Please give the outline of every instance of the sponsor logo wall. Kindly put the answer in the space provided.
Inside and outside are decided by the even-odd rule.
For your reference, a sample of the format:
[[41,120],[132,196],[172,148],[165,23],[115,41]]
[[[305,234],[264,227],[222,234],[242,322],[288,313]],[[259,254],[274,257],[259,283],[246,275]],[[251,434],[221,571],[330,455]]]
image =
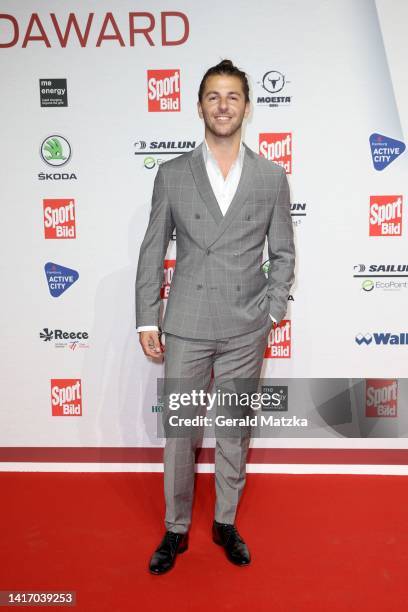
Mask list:
[[[3,322],[5,408],[0,417],[0,446],[79,446],[155,447],[164,444],[157,436],[152,406],[159,406],[155,383],[163,374],[163,366],[146,360],[139,346],[134,320],[134,286],[139,248],[148,222],[153,182],[159,165],[200,145],[204,131],[196,110],[198,86],[204,71],[224,55],[248,72],[252,109],[243,139],[258,154],[286,169],[291,191],[291,211],[297,250],[297,270],[284,320],[270,330],[264,356],[263,377],[274,379],[360,378],[366,382],[359,403],[361,419],[403,418],[404,378],[408,378],[408,329],[406,324],[408,276],[406,219],[407,155],[374,3],[365,0],[366,20],[356,19],[355,3],[334,0],[327,9],[325,24],[300,0],[285,12],[283,0],[273,4],[260,0],[265,19],[257,20],[257,30],[248,30],[253,8],[240,6],[237,30],[225,46],[224,23],[236,6],[229,0],[219,8],[218,21],[184,0],[171,8],[142,6],[132,12],[103,3],[99,9],[87,0],[79,12],[61,7],[52,12],[31,0],[18,10],[8,0],[0,17],[1,77],[8,92],[17,84],[23,93],[0,100],[5,126],[0,160],[5,171],[3,215],[3,290],[7,302]],[[303,34],[310,28],[338,28],[345,21],[350,24],[350,37],[365,44],[370,55],[364,79],[355,64],[350,44],[346,46],[334,69],[329,36],[308,41]],[[160,298],[164,311],[177,265],[177,237],[174,232],[165,257]],[[288,384],[267,387],[280,401],[265,410],[288,411]],[[324,445],[319,436],[311,444],[327,447],[340,436],[326,419]],[[266,244],[260,267],[267,277],[272,262]],[[271,62],[270,23],[274,23],[274,45],[283,51]],[[287,42],[288,31],[302,41],[302,52]],[[360,438],[369,437],[376,429],[360,427]],[[347,97],[338,78],[347,73]],[[274,444],[273,440],[256,441],[257,446]],[[71,416],[71,421],[52,419],[57,416]],[[212,27],[211,49],[206,32]],[[380,83],[376,105],[371,102]],[[297,396],[290,392],[292,409]]]

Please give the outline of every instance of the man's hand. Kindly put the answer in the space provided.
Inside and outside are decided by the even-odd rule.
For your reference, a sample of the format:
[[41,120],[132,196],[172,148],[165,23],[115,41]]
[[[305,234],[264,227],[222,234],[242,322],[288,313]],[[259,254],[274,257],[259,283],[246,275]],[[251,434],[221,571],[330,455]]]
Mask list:
[[146,356],[154,358],[162,357],[164,350],[164,346],[160,343],[158,331],[140,331],[139,334],[139,341]]

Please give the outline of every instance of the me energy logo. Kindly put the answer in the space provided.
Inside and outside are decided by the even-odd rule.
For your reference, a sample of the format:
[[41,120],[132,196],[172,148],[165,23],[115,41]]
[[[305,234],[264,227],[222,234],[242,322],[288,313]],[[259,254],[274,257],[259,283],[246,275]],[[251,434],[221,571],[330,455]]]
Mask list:
[[292,173],[292,133],[259,133],[259,153],[267,159],[275,162],[283,167],[288,175]]
[[51,398],[52,416],[82,416],[82,394],[81,379],[51,379]]
[[40,103],[41,107],[68,107],[67,92],[67,79],[40,79]]
[[44,267],[49,290],[52,297],[58,297],[63,293],[77,281],[79,277],[79,273],[75,270],[62,266],[52,262],[47,262]]
[[397,417],[398,387],[398,381],[395,379],[366,379],[366,417],[374,417],[378,418],[383,417]]
[[173,69],[169,70],[147,70],[148,99],[148,112],[176,112],[180,111],[180,69]]
[[269,335],[264,356],[266,358],[291,358],[291,321],[283,319],[278,325],[273,327]]
[[402,236],[402,209],[403,199],[402,195],[382,195],[380,196],[370,196],[369,215],[369,236]]
[[372,133],[369,139],[373,163],[375,170],[382,171],[403,153],[406,147],[404,143],[386,136],[376,133]]
[[43,202],[44,228],[44,237],[47,239],[72,239],[76,238],[75,209],[75,204],[73,199],[44,199]]
[[40,153],[43,160],[46,164],[55,167],[59,167],[65,165],[71,159],[71,147],[67,139],[60,135],[51,135],[44,139],[41,145]]
[[160,291],[160,295],[161,299],[167,299],[169,295],[171,283],[175,268],[176,264],[176,259],[168,259],[164,261],[164,277],[162,286]]

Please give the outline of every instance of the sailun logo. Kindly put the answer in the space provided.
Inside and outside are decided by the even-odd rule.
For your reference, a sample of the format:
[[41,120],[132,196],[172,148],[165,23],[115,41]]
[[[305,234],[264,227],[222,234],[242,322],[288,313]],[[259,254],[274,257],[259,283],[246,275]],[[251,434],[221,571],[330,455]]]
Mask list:
[[388,332],[373,332],[372,334],[368,333],[364,334],[360,333],[356,335],[355,339],[356,343],[360,346],[365,345],[369,345],[373,343],[377,345],[408,345],[408,333],[404,332],[399,333],[395,334]]

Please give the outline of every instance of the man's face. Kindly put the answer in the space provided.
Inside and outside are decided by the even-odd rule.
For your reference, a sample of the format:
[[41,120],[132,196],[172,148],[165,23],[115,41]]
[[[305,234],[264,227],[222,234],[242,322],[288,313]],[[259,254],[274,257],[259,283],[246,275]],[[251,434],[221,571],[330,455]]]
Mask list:
[[198,101],[198,111],[199,115],[204,121],[207,130],[218,137],[228,137],[232,135],[241,128],[243,120],[250,113],[250,103],[245,101],[245,97],[239,77],[227,75],[212,75],[206,79],[204,90],[201,103]]

